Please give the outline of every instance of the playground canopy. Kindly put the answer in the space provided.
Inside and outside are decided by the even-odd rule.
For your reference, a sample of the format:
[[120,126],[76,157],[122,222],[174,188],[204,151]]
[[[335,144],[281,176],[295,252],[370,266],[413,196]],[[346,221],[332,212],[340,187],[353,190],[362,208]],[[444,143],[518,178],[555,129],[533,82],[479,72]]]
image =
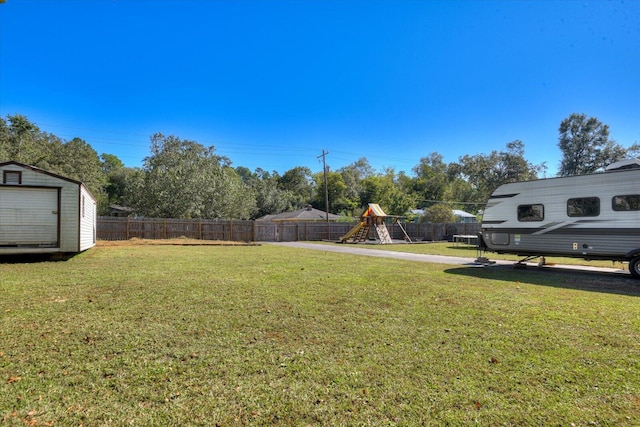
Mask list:
[[369,203],[367,208],[363,213],[360,218],[367,217],[385,217],[387,216],[380,206],[377,204],[373,203]]

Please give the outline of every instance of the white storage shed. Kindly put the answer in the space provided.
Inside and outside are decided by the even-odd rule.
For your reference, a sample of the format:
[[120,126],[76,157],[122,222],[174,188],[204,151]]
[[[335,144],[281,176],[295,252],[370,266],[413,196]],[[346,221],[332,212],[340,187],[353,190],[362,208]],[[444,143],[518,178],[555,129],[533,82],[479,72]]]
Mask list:
[[13,161],[0,163],[0,255],[77,253],[93,247],[96,241],[96,226],[97,214],[96,201],[82,183],[32,166]]

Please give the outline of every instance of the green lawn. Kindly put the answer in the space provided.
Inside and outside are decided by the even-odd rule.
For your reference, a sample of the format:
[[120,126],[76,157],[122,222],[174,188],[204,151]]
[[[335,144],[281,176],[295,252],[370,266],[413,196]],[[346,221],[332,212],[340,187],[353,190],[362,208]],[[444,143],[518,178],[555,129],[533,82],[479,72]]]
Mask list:
[[67,261],[0,265],[0,425],[376,425],[640,426],[640,287],[632,279],[616,279],[601,290],[596,286],[600,276],[568,275],[545,272],[418,263],[264,245],[249,247],[177,246],[97,247]]

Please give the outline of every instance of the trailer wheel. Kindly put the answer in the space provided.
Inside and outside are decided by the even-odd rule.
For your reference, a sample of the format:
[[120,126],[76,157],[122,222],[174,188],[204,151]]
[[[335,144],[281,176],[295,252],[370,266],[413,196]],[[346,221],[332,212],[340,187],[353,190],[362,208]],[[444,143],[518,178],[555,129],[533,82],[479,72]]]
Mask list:
[[639,256],[632,258],[629,262],[629,270],[632,276],[637,279],[640,279],[640,256]]

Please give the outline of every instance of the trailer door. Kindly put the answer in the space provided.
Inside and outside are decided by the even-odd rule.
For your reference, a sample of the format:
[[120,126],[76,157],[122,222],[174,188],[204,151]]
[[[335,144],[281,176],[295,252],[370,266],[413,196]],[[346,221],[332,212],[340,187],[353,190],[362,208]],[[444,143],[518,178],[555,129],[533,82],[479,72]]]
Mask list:
[[0,246],[55,247],[59,246],[58,238],[59,234],[59,200],[57,188],[34,188],[18,186],[0,187]]

